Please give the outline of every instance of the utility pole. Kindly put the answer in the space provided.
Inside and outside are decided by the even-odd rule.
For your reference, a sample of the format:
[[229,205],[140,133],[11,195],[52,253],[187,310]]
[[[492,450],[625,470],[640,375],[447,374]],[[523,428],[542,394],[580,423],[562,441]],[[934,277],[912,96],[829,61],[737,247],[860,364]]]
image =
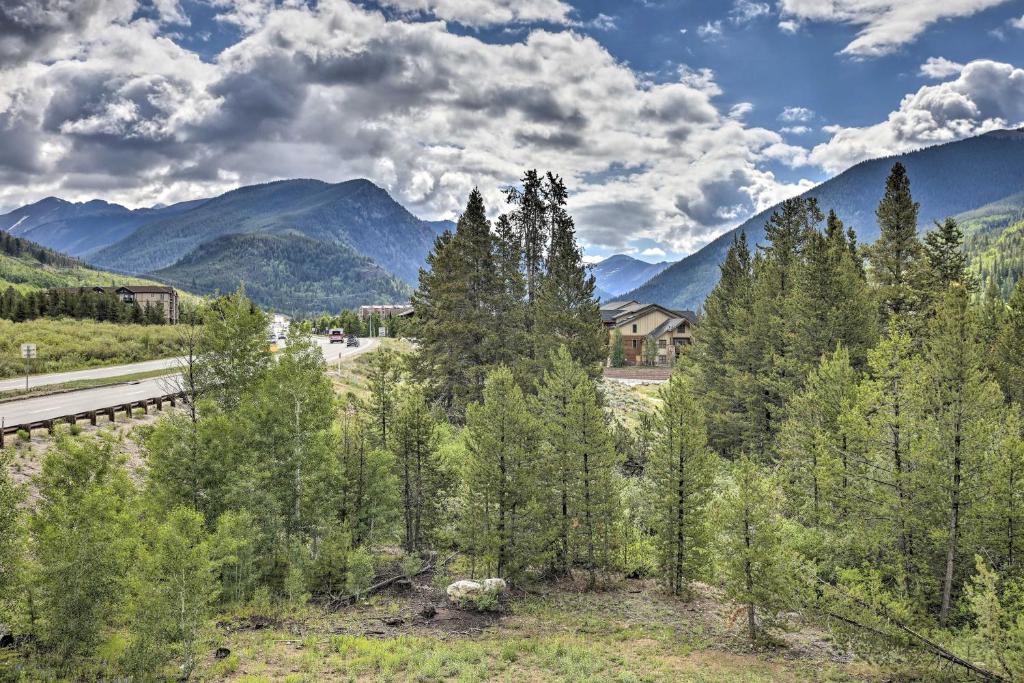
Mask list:
[[36,357],[37,353],[37,348],[35,344],[26,343],[21,345],[21,352],[22,356],[25,360],[25,388],[27,392],[29,388],[29,380],[31,365],[31,359]]

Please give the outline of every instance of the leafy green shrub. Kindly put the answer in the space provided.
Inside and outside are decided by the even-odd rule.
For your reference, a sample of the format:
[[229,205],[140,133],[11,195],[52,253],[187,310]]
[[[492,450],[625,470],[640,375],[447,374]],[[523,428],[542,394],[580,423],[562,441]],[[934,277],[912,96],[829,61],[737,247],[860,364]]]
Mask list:
[[405,555],[400,564],[400,568],[405,578],[411,581],[423,568],[423,561],[418,555]]
[[359,547],[352,551],[349,556],[348,567],[346,573],[346,587],[349,593],[354,595],[359,596],[371,586],[375,577],[374,559],[368,550],[364,547]]
[[351,552],[351,535],[347,526],[336,524],[328,528],[318,546],[316,555],[309,560],[306,567],[306,586],[314,593],[322,593],[336,595],[343,593],[346,587],[349,556]]
[[479,593],[466,596],[460,605],[467,609],[472,609],[479,612],[495,612],[501,609],[499,590],[484,590]]
[[24,442],[29,442],[31,438],[31,434],[30,431],[23,429],[19,429],[16,433],[18,439]]
[[77,436],[81,434],[83,430],[81,426],[71,420],[69,423],[69,434],[73,436]]

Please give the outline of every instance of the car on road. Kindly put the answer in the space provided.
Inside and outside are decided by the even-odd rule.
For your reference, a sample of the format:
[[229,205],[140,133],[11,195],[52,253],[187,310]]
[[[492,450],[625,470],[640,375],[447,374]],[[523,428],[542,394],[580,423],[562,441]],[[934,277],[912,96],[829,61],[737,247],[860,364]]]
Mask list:
[[345,341],[345,336],[342,329],[332,329],[329,333],[329,343],[341,343]]
[[359,340],[355,335],[349,335],[346,341],[346,346],[351,347],[357,347],[361,344]]

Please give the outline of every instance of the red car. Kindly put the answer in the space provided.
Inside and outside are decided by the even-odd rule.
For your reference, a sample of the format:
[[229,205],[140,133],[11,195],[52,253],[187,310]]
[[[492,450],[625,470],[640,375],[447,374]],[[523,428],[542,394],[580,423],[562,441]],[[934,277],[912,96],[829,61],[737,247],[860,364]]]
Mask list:
[[331,329],[329,335],[329,343],[345,343],[345,336],[343,330],[339,329]]

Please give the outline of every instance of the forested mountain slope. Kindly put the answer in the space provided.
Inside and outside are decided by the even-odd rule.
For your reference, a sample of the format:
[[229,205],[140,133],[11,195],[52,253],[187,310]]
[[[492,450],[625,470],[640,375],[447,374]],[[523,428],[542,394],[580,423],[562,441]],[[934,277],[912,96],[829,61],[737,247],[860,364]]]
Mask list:
[[[53,288],[98,285],[106,286],[127,282],[124,276],[96,269],[76,259],[25,239],[16,237],[0,230],[0,293],[10,287],[22,292]],[[157,284],[150,281],[132,277],[131,282],[139,284]]]
[[[874,213],[882,194],[887,174],[895,162],[901,161],[908,170],[915,200],[921,203],[919,229],[924,232],[933,226],[933,221],[960,214],[1020,192],[1024,184],[1024,129],[995,132],[972,138],[896,156],[865,161],[800,196],[817,198],[823,210],[835,209],[847,226],[855,228],[860,243],[872,242],[880,235]],[[776,206],[757,215],[661,273],[642,286],[622,296],[682,308],[698,308],[718,280],[719,268],[735,235],[744,231],[751,245],[764,242],[764,224]]]
[[21,207],[0,217],[0,229],[72,256],[84,257],[126,237],[144,224],[183,213],[207,200],[203,199],[166,206],[133,210],[120,205],[98,200],[78,203],[70,202],[54,197],[49,197],[38,202]]
[[987,290],[990,282],[994,282],[1003,299],[1008,299],[1016,283],[1024,274],[1024,193],[1019,193],[957,217],[965,233],[965,250],[970,259],[974,271],[979,277],[982,290]]
[[409,286],[391,275],[371,259],[357,253],[348,246],[321,242],[295,233],[279,234],[252,233],[224,235],[203,244],[172,266],[158,271],[155,275],[169,283],[201,293],[228,293],[244,283],[248,295],[260,306],[295,315],[308,315],[338,311],[365,303],[398,303],[408,300],[411,293]]
[[124,239],[93,255],[90,260],[100,266],[114,267],[132,272],[150,272],[167,268],[205,242],[223,235],[260,232],[279,234],[300,234],[312,239],[335,245],[346,245],[358,253],[369,257],[407,283],[414,283],[438,232],[438,225],[421,221],[390,197],[386,191],[365,180],[355,180],[334,184],[313,180],[287,180],[240,188],[209,200],[183,214],[146,224]]

